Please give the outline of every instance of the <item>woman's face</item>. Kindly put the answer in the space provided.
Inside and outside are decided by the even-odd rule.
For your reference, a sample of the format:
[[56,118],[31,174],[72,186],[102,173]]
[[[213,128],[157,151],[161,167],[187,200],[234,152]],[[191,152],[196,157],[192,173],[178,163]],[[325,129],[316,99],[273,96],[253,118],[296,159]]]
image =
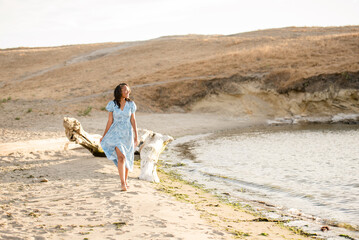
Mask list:
[[121,89],[122,97],[127,98],[129,98],[130,90],[128,86],[123,86]]

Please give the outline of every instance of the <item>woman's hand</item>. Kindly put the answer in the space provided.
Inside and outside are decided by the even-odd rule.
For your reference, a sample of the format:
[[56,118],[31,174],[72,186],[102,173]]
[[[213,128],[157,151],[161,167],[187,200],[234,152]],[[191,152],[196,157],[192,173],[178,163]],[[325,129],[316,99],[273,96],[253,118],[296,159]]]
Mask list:
[[137,138],[135,139],[134,140],[134,147],[137,147],[139,143]]

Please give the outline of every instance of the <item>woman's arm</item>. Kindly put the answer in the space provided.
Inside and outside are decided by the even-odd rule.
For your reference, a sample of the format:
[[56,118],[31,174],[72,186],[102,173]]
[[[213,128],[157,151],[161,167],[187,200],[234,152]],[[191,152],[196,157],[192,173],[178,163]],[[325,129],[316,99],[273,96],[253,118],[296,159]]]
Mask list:
[[139,142],[138,141],[138,134],[136,122],[135,115],[135,113],[132,113],[131,116],[131,124],[134,131],[135,136],[134,137],[134,144],[135,148],[137,146]]
[[104,132],[103,136],[101,137],[100,142],[101,142],[103,138],[106,134],[111,126],[113,122],[113,112],[109,112],[109,116],[105,131]]

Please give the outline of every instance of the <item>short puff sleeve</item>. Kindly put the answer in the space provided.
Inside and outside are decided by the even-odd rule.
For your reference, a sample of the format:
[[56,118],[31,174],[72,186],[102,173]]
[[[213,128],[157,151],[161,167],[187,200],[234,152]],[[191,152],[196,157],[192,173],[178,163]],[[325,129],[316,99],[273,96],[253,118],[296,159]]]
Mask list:
[[134,101],[130,102],[132,103],[131,106],[131,114],[136,112],[137,108],[137,107]]
[[113,100],[111,101],[107,104],[106,109],[107,111],[112,112],[114,111],[115,104]]

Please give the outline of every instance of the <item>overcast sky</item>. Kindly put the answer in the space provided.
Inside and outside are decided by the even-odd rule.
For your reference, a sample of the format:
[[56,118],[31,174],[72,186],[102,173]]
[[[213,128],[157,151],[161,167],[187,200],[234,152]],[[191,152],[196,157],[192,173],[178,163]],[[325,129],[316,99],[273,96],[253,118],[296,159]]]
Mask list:
[[359,25],[359,0],[211,0],[0,0],[0,48],[21,47],[55,46],[72,44],[145,40],[167,35],[200,34],[231,34],[262,29],[292,26],[332,26]]

